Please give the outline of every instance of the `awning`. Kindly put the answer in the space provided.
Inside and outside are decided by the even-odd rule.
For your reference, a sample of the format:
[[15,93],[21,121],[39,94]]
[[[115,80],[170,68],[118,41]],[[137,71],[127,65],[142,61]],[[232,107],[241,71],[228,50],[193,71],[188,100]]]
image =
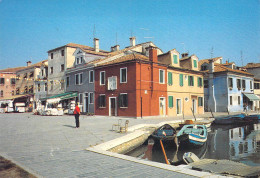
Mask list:
[[0,99],[1,100],[11,100],[19,98],[33,96],[31,95],[26,94],[24,95],[15,95],[3,98]]
[[250,93],[242,93],[251,101],[255,101],[260,100],[260,98],[254,94]]
[[65,93],[64,93],[52,96],[45,98],[40,99],[41,101],[45,101],[46,99],[49,103],[49,101],[53,102],[52,101],[58,102],[56,101],[63,100],[73,98],[78,96],[78,93],[76,92],[67,92]]

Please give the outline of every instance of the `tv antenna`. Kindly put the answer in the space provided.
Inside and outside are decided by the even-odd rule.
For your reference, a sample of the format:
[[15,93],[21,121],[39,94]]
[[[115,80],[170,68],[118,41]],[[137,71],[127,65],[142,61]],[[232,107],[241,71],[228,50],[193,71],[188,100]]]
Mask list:
[[211,60],[213,57],[214,51],[214,47],[212,45],[211,52]]
[[95,23],[94,25],[93,33],[93,37],[94,39],[96,34]]

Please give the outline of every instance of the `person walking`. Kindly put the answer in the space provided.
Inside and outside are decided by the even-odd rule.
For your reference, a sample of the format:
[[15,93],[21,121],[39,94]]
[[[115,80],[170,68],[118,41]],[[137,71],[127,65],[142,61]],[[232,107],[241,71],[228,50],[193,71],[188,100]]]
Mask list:
[[76,106],[74,110],[74,113],[73,113],[75,116],[76,128],[79,128],[80,124],[79,123],[80,109],[78,106],[78,103],[76,103]]

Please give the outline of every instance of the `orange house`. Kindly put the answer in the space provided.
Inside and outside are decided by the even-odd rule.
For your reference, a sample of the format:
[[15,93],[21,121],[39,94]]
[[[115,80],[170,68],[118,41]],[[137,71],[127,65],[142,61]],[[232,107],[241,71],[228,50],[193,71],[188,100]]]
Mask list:
[[101,65],[95,67],[95,115],[119,116],[136,117],[136,118],[150,116],[166,116],[167,110],[167,74],[167,65],[158,62],[157,51],[156,47],[149,47],[149,58],[143,55],[135,53],[130,54],[126,54],[123,56]]

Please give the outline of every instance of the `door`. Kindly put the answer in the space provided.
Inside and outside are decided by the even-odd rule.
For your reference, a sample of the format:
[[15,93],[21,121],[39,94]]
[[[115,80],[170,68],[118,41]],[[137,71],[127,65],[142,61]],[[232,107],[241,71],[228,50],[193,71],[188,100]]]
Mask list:
[[88,97],[88,93],[85,93],[85,101],[84,102],[85,104],[84,109],[85,107],[85,112],[88,113],[89,111],[88,104],[89,106]]
[[176,102],[177,107],[176,105],[177,112],[177,116],[178,115],[182,113],[181,103],[181,99],[177,99]]
[[110,105],[109,110],[109,116],[117,116],[117,108],[116,101],[116,97],[110,97],[109,100],[109,107]]
[[196,102],[197,104],[196,99],[192,99],[192,110],[194,113],[195,115],[197,113],[196,108],[197,110],[196,104]]
[[165,98],[159,98],[159,111],[161,116],[165,116],[165,111],[166,113],[165,109],[166,109],[165,105],[166,101],[165,103]]

